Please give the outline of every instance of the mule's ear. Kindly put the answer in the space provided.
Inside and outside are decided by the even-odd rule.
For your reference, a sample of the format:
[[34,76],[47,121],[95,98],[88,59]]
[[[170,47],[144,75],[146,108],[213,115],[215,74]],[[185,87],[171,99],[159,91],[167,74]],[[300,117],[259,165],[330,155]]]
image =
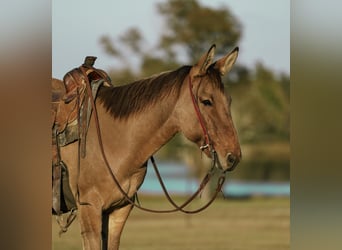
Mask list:
[[216,46],[214,43],[210,48],[207,53],[203,54],[199,60],[193,67],[191,72],[193,76],[197,75],[201,75],[205,74],[208,68],[212,63],[214,58]]
[[238,56],[239,49],[237,46],[236,48],[232,50],[232,51],[222,58],[218,60],[215,64],[215,68],[219,71],[222,76],[229,72],[234,64]]

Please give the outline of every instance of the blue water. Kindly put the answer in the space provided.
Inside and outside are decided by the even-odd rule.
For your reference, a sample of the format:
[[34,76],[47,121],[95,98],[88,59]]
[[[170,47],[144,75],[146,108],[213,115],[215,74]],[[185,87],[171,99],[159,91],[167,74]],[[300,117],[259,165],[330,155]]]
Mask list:
[[[223,191],[226,196],[236,197],[257,196],[290,196],[290,182],[252,182],[229,180],[229,174],[224,186]],[[199,185],[198,180],[191,178],[187,167],[173,163],[158,163],[159,168],[161,175],[170,194],[190,194],[196,191]],[[162,189],[151,165],[148,169],[145,180],[139,191],[142,194],[163,194]]]

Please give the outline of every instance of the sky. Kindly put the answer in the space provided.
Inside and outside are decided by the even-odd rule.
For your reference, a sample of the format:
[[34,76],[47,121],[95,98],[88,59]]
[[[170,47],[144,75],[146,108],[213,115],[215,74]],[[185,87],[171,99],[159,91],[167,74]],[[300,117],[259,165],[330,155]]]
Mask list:
[[[61,79],[70,70],[82,64],[86,55],[98,56],[95,67],[106,70],[120,67],[120,63],[105,53],[99,41],[101,36],[106,35],[114,38],[119,36],[130,28],[135,27],[139,29],[146,41],[146,49],[153,47],[157,42],[163,28],[162,18],[158,15],[156,4],[166,0],[127,0],[123,1],[111,0],[60,0],[52,2],[52,76]],[[198,0],[203,5],[216,8],[227,6],[238,19],[242,25],[242,37],[236,46],[240,46],[239,63],[252,68],[257,62],[262,62],[265,66],[279,73],[290,73],[290,0],[277,1],[271,0]]]

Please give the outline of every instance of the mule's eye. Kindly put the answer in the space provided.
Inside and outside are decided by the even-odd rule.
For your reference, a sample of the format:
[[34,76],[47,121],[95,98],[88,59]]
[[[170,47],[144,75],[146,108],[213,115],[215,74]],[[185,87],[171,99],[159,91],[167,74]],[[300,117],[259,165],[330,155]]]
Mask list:
[[203,105],[208,106],[212,106],[212,102],[211,101],[206,99],[206,100],[201,101]]

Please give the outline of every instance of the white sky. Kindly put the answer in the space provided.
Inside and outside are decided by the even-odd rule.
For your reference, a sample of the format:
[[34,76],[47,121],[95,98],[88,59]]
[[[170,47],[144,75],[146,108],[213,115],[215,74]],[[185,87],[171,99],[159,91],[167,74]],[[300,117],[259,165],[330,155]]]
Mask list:
[[[66,72],[82,64],[85,56],[93,55],[98,57],[95,66],[104,69],[120,67],[119,63],[105,53],[99,42],[99,38],[103,35],[108,35],[113,38],[117,37],[132,27],[137,27],[146,40],[149,48],[156,44],[162,29],[162,18],[157,14],[156,4],[165,0],[127,0],[123,1],[107,0],[60,0],[52,1],[52,71],[53,77],[62,78]],[[236,45],[240,47],[239,63],[252,67],[258,60],[266,66],[278,72],[290,73],[290,0],[275,0],[198,0],[201,4],[217,8],[223,5],[227,6],[243,25],[241,41]]]

